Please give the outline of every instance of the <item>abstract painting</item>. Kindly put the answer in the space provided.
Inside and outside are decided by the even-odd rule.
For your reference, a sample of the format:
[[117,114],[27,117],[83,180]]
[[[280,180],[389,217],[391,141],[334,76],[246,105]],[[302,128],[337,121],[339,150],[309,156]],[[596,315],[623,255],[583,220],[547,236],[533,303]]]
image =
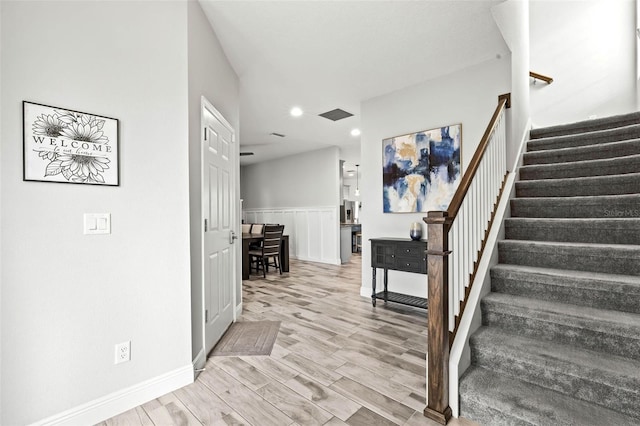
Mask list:
[[391,138],[383,140],[383,212],[388,213],[401,213],[424,212],[439,210],[446,210],[456,190],[461,178],[460,153],[461,141],[461,123]]
[[24,158],[23,180],[30,181],[51,182],[117,186],[119,182],[118,165],[118,120],[112,118],[39,104],[23,101],[23,140]]

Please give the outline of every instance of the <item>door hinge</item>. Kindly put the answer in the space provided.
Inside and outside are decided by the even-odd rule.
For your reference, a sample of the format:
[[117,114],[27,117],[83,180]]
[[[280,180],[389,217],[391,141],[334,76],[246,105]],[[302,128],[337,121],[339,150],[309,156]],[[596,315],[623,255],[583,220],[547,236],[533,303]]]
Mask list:
[[205,322],[208,322],[208,310],[205,310]]
[[207,232],[208,230],[208,221],[205,217],[204,222],[204,232]]

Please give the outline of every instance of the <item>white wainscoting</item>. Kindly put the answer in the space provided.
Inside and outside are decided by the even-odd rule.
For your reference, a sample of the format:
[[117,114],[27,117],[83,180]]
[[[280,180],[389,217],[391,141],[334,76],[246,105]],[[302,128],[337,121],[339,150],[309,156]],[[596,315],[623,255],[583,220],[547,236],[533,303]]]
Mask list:
[[338,207],[330,207],[288,208],[268,209],[243,209],[242,216],[245,223],[284,224],[284,234],[289,236],[289,247],[290,257],[302,260],[340,265],[339,235],[340,229],[338,217]]

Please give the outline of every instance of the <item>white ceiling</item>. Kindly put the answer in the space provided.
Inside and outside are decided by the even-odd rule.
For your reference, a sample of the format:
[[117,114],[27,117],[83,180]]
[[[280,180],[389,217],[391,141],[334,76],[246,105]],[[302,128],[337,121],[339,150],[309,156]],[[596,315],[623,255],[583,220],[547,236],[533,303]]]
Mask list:
[[[255,152],[254,156],[240,157],[244,165],[335,145],[352,151],[360,140],[350,135],[350,131],[360,126],[360,105],[363,101],[459,70],[506,53],[507,48],[492,18],[490,8],[502,0],[342,1],[233,1],[199,0],[219,39],[230,62],[240,79],[240,150]],[[344,109],[355,116],[334,122],[317,115],[336,108]],[[290,116],[289,111],[295,105],[305,110],[303,116],[296,118]],[[285,138],[271,136],[272,132],[286,134]]]

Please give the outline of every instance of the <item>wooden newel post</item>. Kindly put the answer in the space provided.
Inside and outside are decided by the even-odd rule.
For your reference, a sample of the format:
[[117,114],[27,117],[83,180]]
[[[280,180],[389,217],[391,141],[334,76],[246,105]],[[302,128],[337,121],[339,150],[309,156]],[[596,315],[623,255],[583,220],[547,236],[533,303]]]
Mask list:
[[448,233],[452,220],[445,211],[430,211],[424,219],[427,225],[428,312],[428,347],[427,370],[427,406],[424,410],[425,416],[443,425],[447,423],[451,416],[451,409],[449,405],[449,357],[448,290]]

